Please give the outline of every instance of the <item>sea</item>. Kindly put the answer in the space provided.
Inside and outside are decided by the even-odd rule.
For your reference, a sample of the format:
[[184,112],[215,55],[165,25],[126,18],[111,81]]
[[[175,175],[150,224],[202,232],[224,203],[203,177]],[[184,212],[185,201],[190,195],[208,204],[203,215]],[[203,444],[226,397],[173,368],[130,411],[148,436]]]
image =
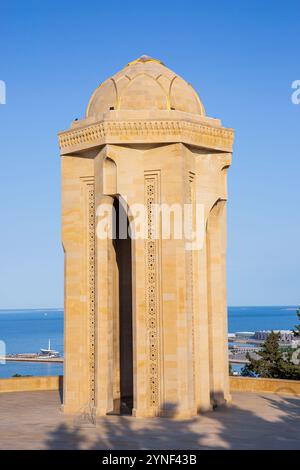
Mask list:
[[[51,340],[51,348],[57,350],[63,357],[63,315],[63,309],[37,309],[31,310],[25,309],[23,310],[0,310],[0,357],[6,349],[6,354],[23,353],[34,353],[39,352],[40,348],[47,348],[49,339]],[[228,331],[232,333],[240,331],[246,331],[288,329],[293,329],[298,322],[296,314],[296,306],[254,306],[228,307]],[[52,363],[8,362],[4,364],[0,363],[0,378],[10,377],[16,374],[25,375],[63,375],[63,364]]]

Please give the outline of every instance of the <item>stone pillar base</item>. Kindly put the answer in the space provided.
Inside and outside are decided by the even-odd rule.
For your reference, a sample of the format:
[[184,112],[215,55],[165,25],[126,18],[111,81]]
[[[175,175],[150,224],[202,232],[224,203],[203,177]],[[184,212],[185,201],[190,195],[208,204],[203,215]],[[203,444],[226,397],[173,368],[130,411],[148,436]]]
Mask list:
[[226,404],[231,404],[232,402],[232,395],[229,393],[228,392],[225,396]]
[[200,414],[208,412],[213,410],[213,405],[210,403],[206,403],[208,404],[204,404],[198,407],[198,414]]
[[120,414],[114,410],[113,409],[109,410],[106,408],[98,408],[100,407],[96,408],[96,416],[105,416],[109,414]]
[[79,413],[78,407],[77,406],[62,404],[61,407],[61,411],[65,414],[67,414],[74,415]]
[[78,408],[78,405],[66,404],[62,404],[61,407],[61,411],[65,414],[71,415],[76,417],[77,415],[78,419],[80,419],[88,421],[94,421],[96,414],[97,416],[96,409],[94,406],[87,405],[84,405],[80,408]]
[[189,419],[193,418],[198,415],[196,407],[192,409],[178,409],[170,410],[164,409],[159,412],[159,416],[161,417],[174,419],[179,420]]
[[145,409],[147,410],[135,409],[132,410],[132,416],[139,418],[164,417],[164,418],[183,420],[184,419],[189,419],[195,417],[198,413],[196,408],[191,409],[184,409],[166,410],[168,409],[157,410]]
[[230,394],[227,394],[223,395],[217,395],[213,397],[212,398],[212,408],[214,409],[220,407],[228,406],[231,404],[232,400],[232,398]]
[[138,418],[148,418],[160,416],[158,410],[148,409],[139,409],[133,408],[132,411],[132,416]]

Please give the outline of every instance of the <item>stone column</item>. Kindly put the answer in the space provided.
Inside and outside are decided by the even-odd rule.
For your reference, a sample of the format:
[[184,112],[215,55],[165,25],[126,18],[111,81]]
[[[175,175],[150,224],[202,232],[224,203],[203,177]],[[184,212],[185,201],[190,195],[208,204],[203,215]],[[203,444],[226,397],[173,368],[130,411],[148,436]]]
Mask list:
[[208,301],[209,348],[210,354],[210,386],[212,402],[215,405],[220,405],[229,398],[228,393],[228,382],[227,377],[228,373],[227,340],[227,314],[226,301],[225,270],[226,220],[225,201],[219,200],[214,205],[209,215],[207,225],[207,238],[206,242],[207,250]]
[[94,173],[93,160],[71,155],[62,158],[62,174],[63,178],[62,191],[62,238],[65,255],[65,318],[64,322],[65,336],[64,389],[64,403],[63,408],[66,413],[85,413],[91,411],[94,406],[94,365],[90,362],[91,346],[90,341],[94,308],[92,295],[93,291],[94,275],[92,270],[88,275],[89,258],[92,254],[94,239],[94,229],[91,225],[93,219],[94,193]]

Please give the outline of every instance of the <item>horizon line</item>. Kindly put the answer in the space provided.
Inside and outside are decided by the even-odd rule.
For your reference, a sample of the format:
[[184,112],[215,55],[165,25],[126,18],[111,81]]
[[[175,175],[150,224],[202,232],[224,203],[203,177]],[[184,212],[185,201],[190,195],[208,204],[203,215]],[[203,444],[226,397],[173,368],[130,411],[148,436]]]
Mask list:
[[[228,305],[227,308],[242,308],[257,307],[255,308],[262,307],[288,307],[299,308],[299,304],[247,304],[249,305],[243,304],[239,304],[241,305]],[[12,307],[6,308],[0,307],[0,311],[17,311],[32,310],[36,311],[51,310],[64,310],[64,307],[32,307],[34,308],[27,307],[23,308],[19,307]]]

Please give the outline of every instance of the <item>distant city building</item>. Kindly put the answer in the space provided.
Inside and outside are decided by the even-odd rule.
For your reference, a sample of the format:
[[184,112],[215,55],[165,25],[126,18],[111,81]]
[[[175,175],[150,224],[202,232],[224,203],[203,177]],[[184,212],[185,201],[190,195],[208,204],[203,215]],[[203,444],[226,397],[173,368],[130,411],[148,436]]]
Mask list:
[[242,346],[234,345],[229,347],[231,353],[232,352],[234,354],[241,354],[252,353],[259,350],[260,349],[259,347],[249,346]]
[[[280,335],[279,338],[281,343],[292,343],[293,339],[294,339],[294,335],[293,331],[289,330],[273,330],[275,334],[276,333]],[[271,332],[271,330],[262,330],[260,331],[256,331],[254,335],[254,339],[262,341],[264,341],[267,339]]]
[[299,347],[300,345],[300,338],[298,337],[294,337],[294,339],[292,341],[292,347],[295,348]]
[[255,334],[254,332],[236,332],[235,334],[237,338],[253,338]]

